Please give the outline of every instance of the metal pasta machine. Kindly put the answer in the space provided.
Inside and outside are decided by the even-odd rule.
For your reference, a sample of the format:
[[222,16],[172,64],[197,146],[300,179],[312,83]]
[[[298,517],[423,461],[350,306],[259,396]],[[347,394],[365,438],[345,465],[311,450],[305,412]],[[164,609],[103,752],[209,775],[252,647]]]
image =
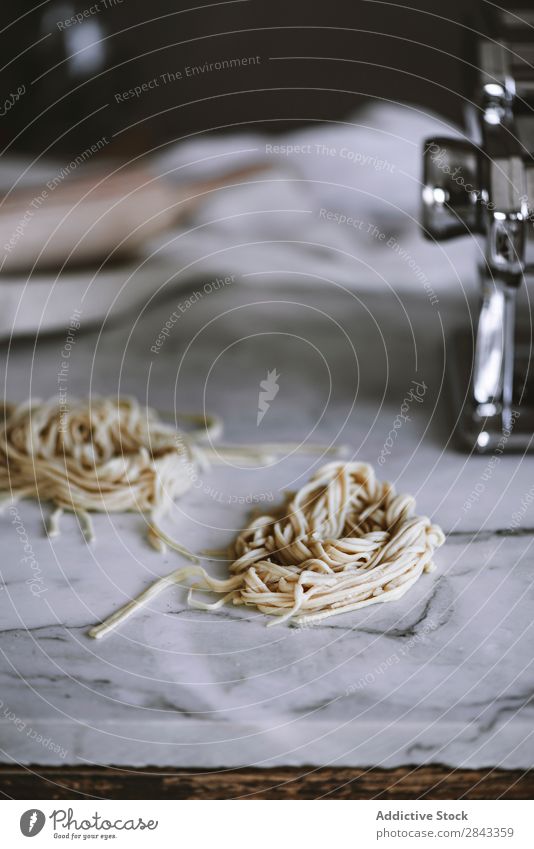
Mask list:
[[516,325],[518,297],[526,298],[526,276],[534,271],[534,9],[496,12],[478,46],[477,91],[467,109],[467,140],[438,137],[426,140],[423,156],[422,225],[424,235],[431,240],[443,240],[462,235],[480,240],[480,273],[482,300],[476,333],[456,333],[448,349],[447,360],[451,354],[449,379],[454,404],[457,436],[464,449],[481,452],[534,450],[534,419],[533,352],[530,310],[525,310],[530,326],[521,330]]

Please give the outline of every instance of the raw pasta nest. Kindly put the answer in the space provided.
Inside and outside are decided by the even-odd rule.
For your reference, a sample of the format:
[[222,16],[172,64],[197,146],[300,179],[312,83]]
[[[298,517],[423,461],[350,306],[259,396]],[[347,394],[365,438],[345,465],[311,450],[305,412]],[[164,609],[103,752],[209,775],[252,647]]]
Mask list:
[[424,571],[432,571],[434,550],[444,542],[443,532],[426,517],[414,516],[415,499],[408,495],[397,495],[392,484],[378,481],[371,466],[360,462],[334,463],[322,467],[294,496],[290,496],[281,516],[262,516],[255,519],[238,537],[234,546],[235,560],[229,570],[243,579],[233,598],[234,603],[256,606],[261,612],[282,616],[281,620],[295,617],[300,623],[311,622],[368,605],[398,599],[411,587]]
[[[426,572],[435,568],[432,559],[435,549],[444,543],[444,533],[426,517],[414,515],[415,499],[408,495],[397,495],[392,484],[378,481],[371,466],[358,462],[345,463],[333,462],[323,467],[295,494],[290,495],[278,515],[265,515],[255,518],[238,536],[231,551],[231,577],[225,580],[214,579],[201,566],[182,568],[158,580],[139,596],[88,633],[95,638],[102,637],[165,588],[193,577],[199,579],[190,589],[188,599],[192,607],[213,610],[228,602],[255,607],[262,612],[273,616],[270,626],[293,618],[300,626],[369,605],[397,600]],[[206,590],[223,595],[218,601],[208,602],[198,598],[196,590]]]
[[[169,509],[173,500],[191,487],[192,477],[187,468],[197,460],[197,450],[192,442],[171,427],[161,422],[153,410],[141,407],[134,398],[93,398],[87,401],[73,401],[65,411],[57,403],[37,401],[5,406],[0,429],[0,490],[8,493],[10,502],[29,497],[57,505],[49,524],[49,535],[58,534],[58,521],[63,509],[78,514],[86,536],[91,539],[93,534],[89,511],[112,512],[135,511],[148,514],[148,539],[159,550],[172,543],[158,527],[157,522]],[[188,553],[177,544],[172,545],[183,553]]]

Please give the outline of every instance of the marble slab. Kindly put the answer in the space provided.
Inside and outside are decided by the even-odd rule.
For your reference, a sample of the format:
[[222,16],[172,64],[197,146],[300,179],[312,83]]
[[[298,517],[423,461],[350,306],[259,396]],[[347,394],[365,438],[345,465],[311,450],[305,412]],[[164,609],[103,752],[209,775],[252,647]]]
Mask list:
[[[467,767],[530,767],[534,761],[533,560],[534,522],[532,460],[516,456],[470,457],[455,451],[451,442],[451,412],[443,378],[450,327],[472,320],[474,303],[455,292],[441,295],[437,306],[416,291],[400,296],[390,287],[354,292],[291,281],[286,287],[256,286],[254,291],[238,281],[191,301],[156,355],[151,349],[178,300],[162,299],[121,325],[111,320],[100,333],[79,331],[69,360],[69,395],[130,393],[166,413],[207,409],[224,417],[227,442],[298,441],[349,446],[349,455],[374,463],[379,474],[416,496],[420,512],[430,515],[447,532],[447,544],[436,554],[437,571],[422,578],[402,601],[364,609],[302,629],[286,626],[267,629],[264,615],[232,606],[212,613],[187,609],[184,589],[169,590],[112,636],[97,643],[86,636],[87,629],[180,562],[178,555],[158,555],[145,542],[143,517],[132,515],[95,516],[96,543],[86,544],[73,516],[64,517],[62,536],[49,541],[41,527],[49,506],[23,503],[0,516],[0,751],[4,762],[52,764],[84,763],[216,768],[244,765],[384,765],[438,763]],[[252,500],[274,501],[306,479],[326,458],[288,452],[274,466],[245,469],[226,463],[201,474],[193,489],[176,504],[166,527],[194,550],[224,547],[246,520]],[[43,336],[35,340],[16,340],[4,357],[7,396],[12,399],[55,395],[63,339]],[[382,451],[412,380],[425,383],[424,403],[413,405],[388,455]],[[259,383],[273,367],[279,372],[280,392],[260,425],[256,425]],[[207,282],[199,281],[179,297],[181,305]],[[31,544],[32,558],[26,561],[20,535]],[[208,568],[223,573],[223,565],[210,562]]]

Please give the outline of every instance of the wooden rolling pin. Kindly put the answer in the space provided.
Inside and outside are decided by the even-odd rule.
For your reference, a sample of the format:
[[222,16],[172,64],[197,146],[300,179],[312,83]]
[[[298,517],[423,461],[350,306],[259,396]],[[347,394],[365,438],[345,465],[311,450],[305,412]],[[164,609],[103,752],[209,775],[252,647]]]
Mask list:
[[67,179],[55,184],[52,179],[38,191],[34,188],[17,190],[0,200],[0,272],[26,272],[33,268],[48,269],[69,265],[96,265],[107,259],[122,259],[135,255],[144,241],[172,227],[182,217],[190,213],[209,191],[243,181],[248,177],[265,170],[264,164],[228,171],[221,178],[174,184],[167,179],[155,177],[145,169],[129,167],[108,176],[100,171]]

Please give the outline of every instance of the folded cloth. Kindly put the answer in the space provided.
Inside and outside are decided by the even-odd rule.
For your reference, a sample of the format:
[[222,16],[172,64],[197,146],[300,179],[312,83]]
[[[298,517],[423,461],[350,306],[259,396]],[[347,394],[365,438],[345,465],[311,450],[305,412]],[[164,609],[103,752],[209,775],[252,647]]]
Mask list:
[[412,106],[375,104],[339,123],[319,123],[279,137],[242,133],[223,136],[207,135],[169,148],[155,163],[161,172],[183,180],[185,176],[215,176],[236,165],[269,163],[272,169],[239,185],[210,193],[186,227],[153,242],[151,247],[173,257],[192,273],[214,275],[224,269],[253,281],[257,277],[287,285],[289,274],[323,282],[323,278],[350,287],[386,286],[417,292],[431,284],[435,292],[473,286],[476,278],[475,247],[470,239],[458,239],[444,246],[429,242],[422,238],[418,222],[420,203],[423,141],[429,136],[446,134],[460,136],[459,129]]

